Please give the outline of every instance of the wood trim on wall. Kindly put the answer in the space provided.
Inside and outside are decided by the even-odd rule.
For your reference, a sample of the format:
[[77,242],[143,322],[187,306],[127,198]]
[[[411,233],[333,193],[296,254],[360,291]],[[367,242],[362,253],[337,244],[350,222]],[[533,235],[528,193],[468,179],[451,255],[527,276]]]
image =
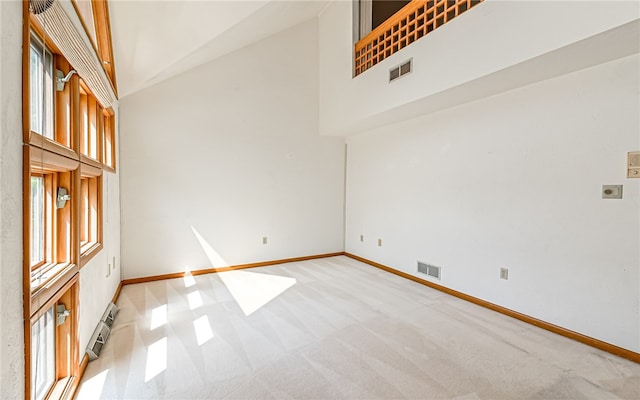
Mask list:
[[[22,57],[22,119],[23,143],[30,143],[30,113],[25,110],[30,110],[30,29],[29,1],[23,1],[23,38],[22,42],[23,46]],[[25,396],[29,396],[30,392],[25,392]]]
[[78,161],[79,157],[77,153],[73,150],[57,142],[43,136],[35,132],[31,132],[31,136],[29,144],[36,148],[40,148],[60,156],[68,158],[72,160]]
[[[31,213],[25,211],[30,209],[30,196],[23,195],[23,263],[22,269],[23,299],[23,319],[24,325],[23,329],[24,351],[24,364],[25,368],[24,372],[25,380],[24,385],[25,399],[31,399],[31,359],[30,355],[31,343],[31,275],[30,257],[24,256],[27,253],[24,250],[30,248],[31,240],[30,236],[31,220]],[[23,192],[30,187],[30,145],[23,145]],[[25,7],[28,2],[24,2]]]
[[423,279],[350,253],[345,252],[344,255],[353,259],[421,284],[469,302],[489,309],[557,334],[609,353],[635,362],[640,364],[640,354],[600,340],[570,330],[547,322],[486,301]]
[[98,49],[98,54],[102,63],[107,76],[109,79],[115,94],[118,97],[113,50],[108,1],[104,0],[92,0],[92,8],[95,26]]
[[118,299],[123,286],[122,280],[118,286],[116,290],[112,299],[112,303],[116,303]]
[[[297,262],[315,259],[326,258],[344,255],[346,254],[343,252],[335,252],[337,253],[332,253],[299,257],[284,259],[238,265],[216,268],[205,269],[190,271],[191,276],[221,272],[260,267],[293,262]],[[180,278],[184,277],[186,273],[183,272],[174,273],[136,278],[126,279],[121,282],[124,285],[134,284],[161,280]]]
[[86,369],[89,362],[89,356],[85,353],[82,359],[77,368],[77,372],[75,373],[73,381],[69,384],[68,394],[64,397],[67,399],[74,399],[77,390],[79,386]]

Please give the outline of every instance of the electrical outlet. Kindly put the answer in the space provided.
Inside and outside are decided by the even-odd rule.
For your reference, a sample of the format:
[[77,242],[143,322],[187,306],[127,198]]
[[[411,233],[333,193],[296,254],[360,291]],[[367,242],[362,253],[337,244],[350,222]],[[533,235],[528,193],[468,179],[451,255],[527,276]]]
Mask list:
[[113,258],[112,269],[115,269],[116,263],[116,257],[114,256]]
[[360,235],[360,242],[363,242],[364,240],[364,236],[362,235]]
[[603,185],[602,188],[602,198],[605,199],[622,199],[623,186],[621,185]]
[[500,279],[508,280],[508,269],[506,268],[500,268]]
[[262,238],[262,244],[265,245],[267,244],[268,240],[268,239],[266,236]]
[[382,245],[382,239],[378,239],[378,246],[381,247]]
[[106,277],[109,277],[111,273],[111,265],[110,262],[107,266],[107,272]]

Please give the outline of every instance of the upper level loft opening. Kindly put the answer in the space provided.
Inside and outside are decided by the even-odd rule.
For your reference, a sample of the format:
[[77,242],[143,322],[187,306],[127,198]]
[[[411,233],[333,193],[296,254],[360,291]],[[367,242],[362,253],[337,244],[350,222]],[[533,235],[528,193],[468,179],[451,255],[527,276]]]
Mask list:
[[385,0],[371,0],[372,5],[371,20],[371,29],[375,29],[396,13],[410,2],[410,0],[403,1]]
[[354,63],[354,76],[358,75],[388,57],[480,3],[484,0],[413,0],[409,1],[369,0],[355,0],[354,6],[356,10],[354,21],[358,28],[353,30],[355,34]]

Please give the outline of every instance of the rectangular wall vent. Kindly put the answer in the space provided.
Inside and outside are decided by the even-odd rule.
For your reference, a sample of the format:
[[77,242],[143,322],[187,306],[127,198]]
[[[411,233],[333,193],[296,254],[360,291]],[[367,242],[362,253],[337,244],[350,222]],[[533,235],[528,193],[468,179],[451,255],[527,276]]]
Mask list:
[[412,72],[412,59],[409,59],[402,63],[389,70],[389,82],[391,82],[411,72]]
[[432,265],[422,262],[418,261],[417,264],[417,271],[421,273],[437,279],[440,279],[441,268],[437,266]]
[[110,329],[104,322],[100,321],[90,340],[86,350],[90,360],[94,360],[98,358],[103,347],[110,333]]

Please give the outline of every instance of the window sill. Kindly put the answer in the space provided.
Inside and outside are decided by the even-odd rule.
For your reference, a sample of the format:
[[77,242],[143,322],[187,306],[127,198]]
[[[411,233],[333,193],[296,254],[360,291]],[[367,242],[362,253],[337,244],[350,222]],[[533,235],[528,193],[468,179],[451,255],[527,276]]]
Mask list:
[[31,145],[71,159],[77,161],[79,160],[78,154],[72,149],[56,141],[46,137],[36,132],[31,131],[29,142]]
[[80,161],[85,164],[101,169],[102,165],[101,161],[97,159],[87,155],[83,153],[81,153],[80,157]]
[[59,400],[67,398],[69,394],[70,389],[75,377],[70,376],[60,379],[54,384],[52,389],[47,397],[48,400]]
[[70,287],[77,279],[78,268],[75,264],[67,263],[50,263],[44,265],[32,273],[31,284],[31,304],[30,306],[32,323],[57,300],[56,295],[64,291],[64,287]]
[[44,264],[35,269],[31,273],[31,292],[34,293],[38,291],[41,287],[46,286],[48,282],[54,278],[61,272],[71,264],[67,263],[44,263]]
[[97,254],[101,251],[103,247],[102,243],[96,242],[85,242],[87,243],[81,244],[81,248],[80,267],[81,268],[85,265]]

